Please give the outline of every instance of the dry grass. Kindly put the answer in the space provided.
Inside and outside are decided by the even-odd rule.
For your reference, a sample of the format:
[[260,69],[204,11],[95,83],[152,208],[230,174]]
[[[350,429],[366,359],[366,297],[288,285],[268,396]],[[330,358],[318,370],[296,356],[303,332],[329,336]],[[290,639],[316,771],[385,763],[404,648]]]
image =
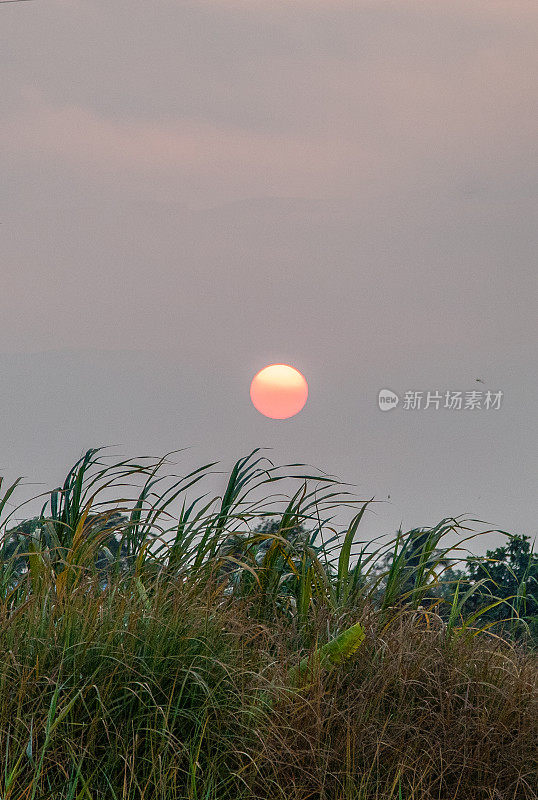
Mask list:
[[416,800],[530,800],[537,797],[538,685],[536,656],[487,635],[462,637],[447,642],[442,629],[427,630],[414,619],[399,617],[380,630],[371,630],[358,656],[334,673],[320,677],[318,683],[302,696],[288,697],[275,708],[275,721],[258,762],[260,797],[284,796],[295,800],[351,798],[412,798]]

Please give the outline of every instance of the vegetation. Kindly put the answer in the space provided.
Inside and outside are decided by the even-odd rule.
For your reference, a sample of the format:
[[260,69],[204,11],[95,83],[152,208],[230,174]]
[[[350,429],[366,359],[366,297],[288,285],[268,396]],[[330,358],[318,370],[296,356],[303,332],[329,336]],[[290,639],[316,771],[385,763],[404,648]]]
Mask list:
[[532,548],[529,538],[524,536],[510,536],[506,545],[487,552],[485,557],[468,557],[465,571],[462,577],[462,584],[479,588],[471,594],[466,607],[474,612],[490,604],[492,599],[498,598],[504,601],[481,612],[481,618],[489,620],[502,635],[527,636],[529,633],[534,642],[538,641],[538,557]]
[[[216,464],[207,464],[183,477],[174,476],[170,458],[114,461],[99,450],[90,450],[69,472],[63,486],[44,495],[41,514],[16,524],[22,513],[13,503],[21,481],[0,492],[1,557],[0,562],[0,799],[5,800],[155,800],[385,800],[529,800],[536,797],[537,672],[533,636],[536,631],[536,559],[527,540],[518,536],[485,558],[465,557],[467,540],[478,534],[469,521],[447,518],[431,529],[416,529],[377,546],[358,538],[372,501],[359,502],[331,476],[307,473],[300,464],[277,468],[257,450],[236,463],[221,495],[198,494],[200,485],[214,474]],[[336,522],[346,511],[351,520],[342,530]]]

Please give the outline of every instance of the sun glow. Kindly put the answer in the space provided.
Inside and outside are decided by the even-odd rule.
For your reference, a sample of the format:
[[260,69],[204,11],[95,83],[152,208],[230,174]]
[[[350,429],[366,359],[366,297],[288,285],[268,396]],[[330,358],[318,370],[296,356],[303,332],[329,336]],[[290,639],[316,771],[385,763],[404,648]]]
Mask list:
[[297,369],[285,364],[273,364],[262,369],[253,378],[250,389],[250,396],[253,404],[260,413],[272,419],[286,419],[295,415],[301,411],[305,404],[308,396],[308,385],[304,376]]

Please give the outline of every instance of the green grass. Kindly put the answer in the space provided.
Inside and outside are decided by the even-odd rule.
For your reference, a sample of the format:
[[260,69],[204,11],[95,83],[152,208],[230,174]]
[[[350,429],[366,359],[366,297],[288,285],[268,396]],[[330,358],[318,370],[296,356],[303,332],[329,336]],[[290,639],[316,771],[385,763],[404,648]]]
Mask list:
[[[377,546],[358,539],[369,509],[336,480],[295,465],[276,467],[257,451],[236,463],[219,497],[199,493],[217,465],[211,463],[182,477],[174,475],[171,458],[113,461],[93,449],[71,469],[62,487],[44,495],[42,515],[20,524],[25,509],[13,505],[21,484],[0,494],[0,519],[3,536],[0,570],[0,800],[76,799],[145,800],[315,800],[495,800],[536,798],[537,673],[535,652],[522,641],[493,634],[480,613],[466,614],[463,594],[446,585],[452,563],[461,557],[477,525],[446,519],[430,530],[413,531]],[[351,522],[342,529],[334,523],[346,512]],[[517,598],[509,604],[511,624],[518,609]]]

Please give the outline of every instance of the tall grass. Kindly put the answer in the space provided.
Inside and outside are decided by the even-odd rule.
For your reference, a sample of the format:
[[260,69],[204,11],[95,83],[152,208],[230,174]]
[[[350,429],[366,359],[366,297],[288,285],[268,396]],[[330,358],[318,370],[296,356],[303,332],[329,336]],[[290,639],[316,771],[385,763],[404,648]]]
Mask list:
[[[477,612],[466,617],[461,592],[445,592],[449,568],[476,533],[465,520],[444,520],[432,529],[418,529],[377,546],[358,538],[372,501],[359,501],[336,479],[295,464],[277,468],[258,450],[239,460],[225,479],[222,494],[199,493],[204,482],[215,479],[216,462],[177,476],[172,458],[113,460],[100,450],[90,450],[70,470],[63,485],[45,495],[39,517],[17,523],[25,508],[13,505],[21,483],[0,492],[1,555],[0,576],[0,799],[5,800],[59,798],[265,800],[276,798],[335,800],[480,798],[526,800],[537,797],[535,751],[537,708],[536,654],[490,633]],[[347,527],[336,524],[345,510],[351,518]],[[517,597],[509,614],[518,614]]]

